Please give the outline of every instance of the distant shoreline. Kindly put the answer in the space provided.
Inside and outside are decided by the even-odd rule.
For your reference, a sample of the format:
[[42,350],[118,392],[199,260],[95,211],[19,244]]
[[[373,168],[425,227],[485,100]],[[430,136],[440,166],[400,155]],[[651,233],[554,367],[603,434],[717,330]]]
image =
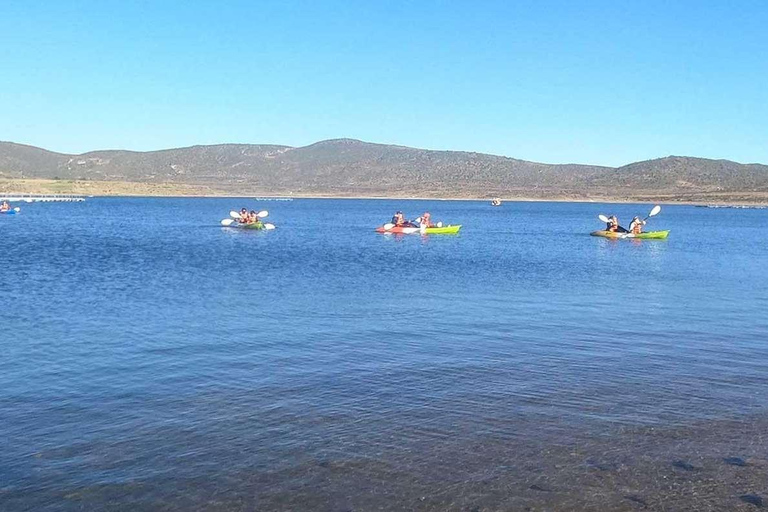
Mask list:
[[[116,181],[58,180],[42,179],[0,179],[0,197],[13,193],[22,194],[67,194],[100,197],[153,197],[248,198],[291,199],[346,199],[476,201],[490,202],[491,197],[482,197],[472,194],[451,196],[405,195],[401,194],[383,195],[314,193],[308,192],[285,194],[262,191],[246,191],[239,193],[198,185],[167,183],[147,183]],[[651,203],[714,206],[768,206],[768,193],[709,193],[701,192],[692,197],[676,196],[613,196],[575,197],[568,195],[556,195],[540,197],[520,196],[499,196],[503,202],[557,202],[580,203],[638,203],[642,204]]]

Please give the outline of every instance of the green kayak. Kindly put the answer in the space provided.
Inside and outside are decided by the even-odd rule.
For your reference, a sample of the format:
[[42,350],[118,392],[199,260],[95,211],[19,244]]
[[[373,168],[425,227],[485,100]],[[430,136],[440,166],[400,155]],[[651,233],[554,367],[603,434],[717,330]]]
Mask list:
[[647,232],[638,234],[613,232],[611,231],[601,230],[590,233],[592,236],[596,236],[614,239],[622,239],[626,238],[635,239],[666,239],[669,234],[669,230],[661,231]]
[[243,223],[233,224],[234,227],[235,225],[239,228],[243,229],[260,230],[265,229],[265,225],[263,222],[260,221],[253,223]]
[[275,229],[275,225],[268,223],[264,223],[260,221],[254,223],[245,223],[247,224],[235,223],[231,224],[230,227],[234,227],[239,229],[252,230],[271,230]]
[[430,227],[425,230],[426,234],[455,234],[459,232],[461,225],[447,225],[449,226],[437,227]]
[[423,232],[421,228],[413,226],[396,226],[389,224],[376,228],[375,232],[394,234],[454,234],[458,233],[462,226],[460,225],[451,225],[438,227],[436,226],[425,228]]

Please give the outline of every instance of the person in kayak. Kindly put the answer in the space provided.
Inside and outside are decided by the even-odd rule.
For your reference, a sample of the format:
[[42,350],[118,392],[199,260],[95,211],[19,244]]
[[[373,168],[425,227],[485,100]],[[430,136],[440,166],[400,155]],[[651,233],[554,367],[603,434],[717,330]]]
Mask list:
[[392,220],[392,224],[393,224],[398,227],[402,227],[406,225],[406,221],[405,221],[403,213],[401,211],[397,211],[393,217]]
[[251,210],[247,217],[248,219],[247,223],[250,224],[255,224],[259,222],[260,222],[260,220],[255,210]]
[[629,231],[633,234],[641,234],[643,227],[646,223],[637,216],[633,218],[633,219],[629,227]]
[[7,200],[6,202],[5,199],[0,206],[0,212],[6,212],[10,210],[11,209],[10,205]]
[[623,233],[627,233],[628,231],[620,225],[618,220],[616,216],[612,215],[609,219],[606,227],[606,231],[613,232]]
[[247,208],[241,208],[239,215],[238,222],[242,224],[244,224],[248,223],[248,218],[249,216]]
[[425,212],[422,216],[419,221],[420,225],[428,228],[434,226],[431,222],[431,216],[429,212]]

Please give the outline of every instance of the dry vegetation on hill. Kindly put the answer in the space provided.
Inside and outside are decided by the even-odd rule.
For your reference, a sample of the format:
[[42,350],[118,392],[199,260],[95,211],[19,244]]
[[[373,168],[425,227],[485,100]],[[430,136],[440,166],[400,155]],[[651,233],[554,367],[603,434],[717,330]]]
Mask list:
[[14,187],[8,180],[29,179],[58,181],[75,189],[90,189],[95,193],[126,193],[134,183],[136,193],[161,194],[261,194],[284,195],[436,197],[509,197],[529,199],[711,201],[765,202],[768,195],[768,166],[727,161],[674,156],[630,164],[619,168],[581,165],[552,165],[472,152],[435,151],[338,139],[296,148],[286,146],[233,144],[202,146],[147,152],[115,150],[91,152],[79,155],[60,154],[29,146],[6,142],[0,143],[0,179],[6,180],[3,188]]

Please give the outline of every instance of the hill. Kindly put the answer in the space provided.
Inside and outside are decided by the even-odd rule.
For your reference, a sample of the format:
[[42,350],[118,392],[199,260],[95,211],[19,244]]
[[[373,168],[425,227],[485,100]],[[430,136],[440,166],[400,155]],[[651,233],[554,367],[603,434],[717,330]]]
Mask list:
[[539,199],[685,200],[696,201],[768,201],[768,166],[676,156],[634,163],[618,168],[572,164],[560,165],[545,164],[480,153],[426,150],[400,146],[368,143],[350,139],[335,139],[297,148],[278,145],[229,144],[191,147],[147,152],[112,150],[73,155],[50,152],[40,148],[0,141],[0,179],[50,179],[107,182],[132,182],[147,185],[198,187],[214,193],[278,195],[456,197],[507,197]]

